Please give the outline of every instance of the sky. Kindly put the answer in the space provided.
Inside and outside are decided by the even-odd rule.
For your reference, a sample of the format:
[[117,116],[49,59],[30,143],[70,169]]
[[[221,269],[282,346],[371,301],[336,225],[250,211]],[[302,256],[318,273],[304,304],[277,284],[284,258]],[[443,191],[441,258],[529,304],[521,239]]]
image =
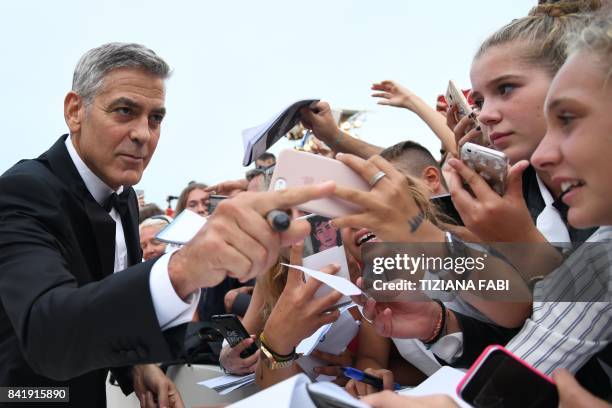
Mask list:
[[[409,138],[421,143],[437,155],[440,143],[417,116],[406,110],[377,105],[370,91],[370,84],[386,79],[395,80],[434,105],[437,94],[444,93],[449,79],[453,79],[463,88],[470,88],[469,71],[473,55],[482,41],[490,34],[513,19],[526,15],[537,0],[490,1],[326,0],[295,1],[291,0],[229,1],[188,0],[74,1],[0,0],[0,77],[4,81],[0,90],[0,114],[3,145],[0,151],[0,172],[4,172],[20,159],[36,157],[50,147],[67,129],[63,115],[63,100],[70,87],[75,64],[84,52],[101,44],[114,41],[141,43],[152,49],[167,61],[174,71],[166,84],[166,115],[157,149],[137,188],[144,190],[146,201],[165,207],[167,195],[178,195],[191,179],[210,184],[244,176],[241,130],[264,122],[295,100],[313,97],[327,101],[335,108],[367,110],[366,120],[357,133],[363,140],[385,147]],[[284,138],[270,149],[274,153],[293,145]]]

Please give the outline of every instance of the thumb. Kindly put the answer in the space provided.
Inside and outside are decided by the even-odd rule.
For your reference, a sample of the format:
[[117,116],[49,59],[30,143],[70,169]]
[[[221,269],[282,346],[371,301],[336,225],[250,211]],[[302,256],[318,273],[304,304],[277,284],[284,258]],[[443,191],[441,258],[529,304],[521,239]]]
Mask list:
[[234,347],[231,350],[231,352],[237,355],[240,355],[240,353],[248,348],[254,341],[255,340],[251,337],[245,339],[240,342]]
[[529,162],[526,160],[521,160],[510,167],[510,169],[508,173],[506,194],[511,196],[518,197],[523,197],[522,176],[524,172],[529,166]]

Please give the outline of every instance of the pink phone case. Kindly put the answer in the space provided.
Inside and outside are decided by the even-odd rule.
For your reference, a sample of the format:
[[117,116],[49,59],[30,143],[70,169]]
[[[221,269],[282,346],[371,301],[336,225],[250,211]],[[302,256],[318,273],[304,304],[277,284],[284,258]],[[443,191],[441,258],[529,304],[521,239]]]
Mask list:
[[498,345],[490,345],[483,351],[464,376],[457,386],[456,391],[457,395],[461,397],[463,390],[474,376],[477,371],[483,364],[489,355],[496,351],[500,351],[517,361],[522,365],[545,380],[556,386],[554,380],[537,370],[502,346]]
[[[363,191],[369,191],[369,184],[351,169],[340,161],[322,156],[290,149],[284,149],[278,156],[270,186],[270,191],[282,190],[287,188],[320,183],[331,180],[335,181],[339,185]],[[357,213],[361,210],[359,206],[335,197],[331,197],[307,202],[296,207],[300,210],[321,215],[329,218],[333,218]]]

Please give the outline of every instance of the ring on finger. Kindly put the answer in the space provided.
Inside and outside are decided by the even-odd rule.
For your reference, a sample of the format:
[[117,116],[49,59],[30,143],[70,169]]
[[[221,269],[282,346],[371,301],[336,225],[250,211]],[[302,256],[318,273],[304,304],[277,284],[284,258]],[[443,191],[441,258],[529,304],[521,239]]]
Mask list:
[[375,188],[374,187],[380,180],[386,176],[386,173],[382,171],[377,171],[379,172],[375,173],[369,181],[369,184],[371,188]]

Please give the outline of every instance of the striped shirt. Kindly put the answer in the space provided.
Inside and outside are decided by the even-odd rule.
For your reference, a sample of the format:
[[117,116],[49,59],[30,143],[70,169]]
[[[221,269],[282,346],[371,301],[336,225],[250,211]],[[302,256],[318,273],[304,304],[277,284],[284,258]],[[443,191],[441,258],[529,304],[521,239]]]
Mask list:
[[[612,233],[612,227],[601,227],[586,242],[567,258],[561,266],[534,287],[533,313],[521,330],[506,346],[512,352],[546,374],[550,374],[556,369],[562,367],[575,372],[594,355],[612,342]],[[544,301],[548,299],[575,299],[575,301]]]

